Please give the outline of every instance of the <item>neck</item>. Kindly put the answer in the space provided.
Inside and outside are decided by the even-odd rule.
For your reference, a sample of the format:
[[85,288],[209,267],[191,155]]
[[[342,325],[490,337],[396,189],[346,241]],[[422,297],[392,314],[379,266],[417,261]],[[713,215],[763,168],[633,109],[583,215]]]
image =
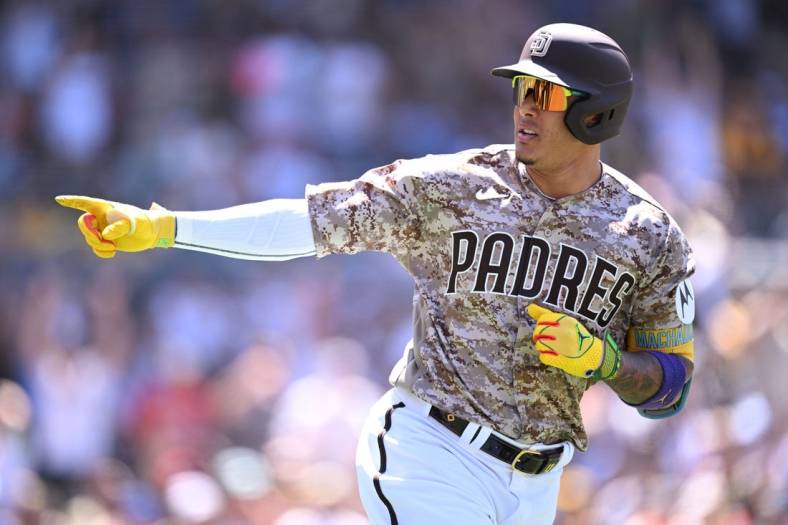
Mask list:
[[553,198],[560,198],[579,193],[585,190],[598,181],[601,176],[601,168],[599,151],[596,147],[592,154],[582,155],[564,164],[549,168],[538,167],[533,165],[526,167],[529,177],[546,196]]

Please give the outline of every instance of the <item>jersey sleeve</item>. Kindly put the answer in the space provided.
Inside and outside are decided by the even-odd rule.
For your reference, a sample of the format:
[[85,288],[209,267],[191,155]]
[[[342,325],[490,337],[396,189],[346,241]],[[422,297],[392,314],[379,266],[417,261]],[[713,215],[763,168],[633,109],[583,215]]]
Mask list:
[[409,162],[400,160],[391,164],[370,170],[356,180],[307,186],[306,195],[317,255],[319,257],[334,253],[350,254],[365,251],[378,251],[392,254],[399,258],[405,255],[410,247],[420,236],[420,225],[416,205],[416,177]]
[[695,265],[691,248],[684,235],[674,221],[670,218],[664,244],[651,269],[639,288],[633,306],[629,331],[627,337],[627,350],[632,351],[658,351],[675,354],[694,360],[693,331],[692,325],[695,311],[695,297],[689,278],[694,273]]

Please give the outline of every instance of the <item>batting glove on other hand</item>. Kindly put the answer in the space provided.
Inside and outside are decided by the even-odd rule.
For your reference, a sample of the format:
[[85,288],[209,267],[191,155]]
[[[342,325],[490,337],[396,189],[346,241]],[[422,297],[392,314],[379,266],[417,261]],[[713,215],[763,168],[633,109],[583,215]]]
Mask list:
[[574,376],[599,380],[611,379],[616,375],[621,362],[620,350],[609,335],[604,341],[592,335],[580,322],[568,315],[552,311],[533,303],[527,307],[528,314],[537,321],[532,338],[540,360],[543,364],[559,368]]
[[115,256],[116,251],[135,252],[156,248],[168,248],[174,244],[175,230],[175,215],[154,202],[149,211],[130,205],[84,196],[61,195],[54,198],[59,204],[85,212],[77,221],[78,227],[83,234],[86,242],[93,250],[95,255],[102,258],[111,258]]

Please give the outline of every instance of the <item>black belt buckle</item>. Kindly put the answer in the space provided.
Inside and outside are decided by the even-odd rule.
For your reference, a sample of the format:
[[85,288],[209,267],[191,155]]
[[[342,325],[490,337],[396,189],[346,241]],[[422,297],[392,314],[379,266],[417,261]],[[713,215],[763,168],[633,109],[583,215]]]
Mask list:
[[511,466],[514,470],[533,475],[551,472],[560,461],[562,454],[549,455],[545,455],[537,451],[526,449],[522,449],[511,462]]
[[[529,449],[520,449],[507,443],[493,434],[489,436],[480,449],[498,460],[506,462],[513,456],[510,465],[513,469],[528,474],[535,475],[551,472],[560,461],[564,449],[547,451],[547,453]],[[457,436],[461,436],[468,425],[468,421],[432,406],[428,414]]]

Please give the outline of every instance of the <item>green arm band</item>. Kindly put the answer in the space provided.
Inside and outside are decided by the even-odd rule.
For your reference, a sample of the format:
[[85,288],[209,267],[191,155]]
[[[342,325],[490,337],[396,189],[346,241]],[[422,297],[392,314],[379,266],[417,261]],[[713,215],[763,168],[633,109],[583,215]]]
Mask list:
[[592,376],[592,379],[605,381],[615,377],[621,365],[621,351],[610,333],[606,333],[603,339],[604,349],[602,362]]

